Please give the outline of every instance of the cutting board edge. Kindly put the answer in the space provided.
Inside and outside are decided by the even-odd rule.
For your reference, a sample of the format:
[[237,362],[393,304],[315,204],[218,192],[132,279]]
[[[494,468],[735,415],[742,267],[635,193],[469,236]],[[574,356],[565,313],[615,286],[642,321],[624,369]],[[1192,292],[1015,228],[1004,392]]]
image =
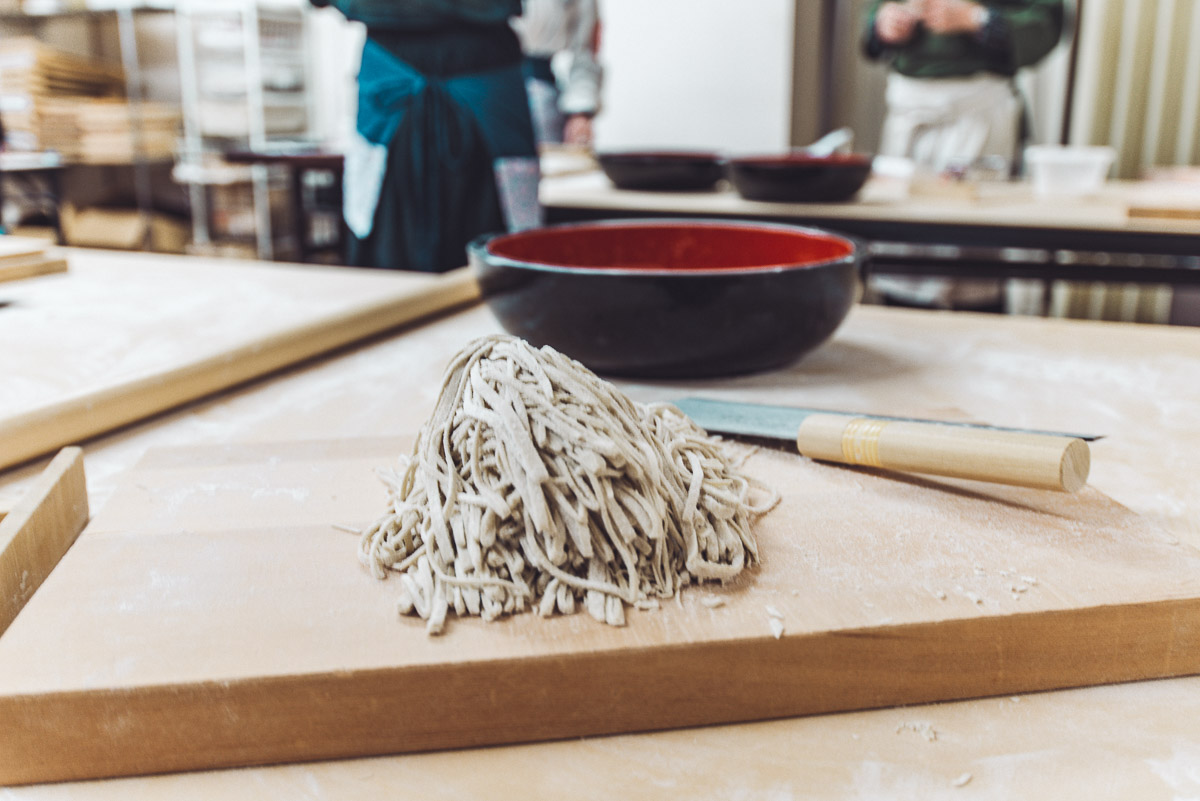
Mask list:
[[10,513],[0,518],[0,636],[6,630],[83,531],[90,517],[83,453],[78,447],[65,448],[57,454]]
[[[444,665],[427,665],[117,689],[0,696],[0,719],[16,722],[0,740],[0,786],[430,751],[733,723],[1200,674],[1200,597],[1129,604],[1114,618],[1101,606],[1029,613],[1009,619],[1000,637],[979,617],[842,631],[687,644],[663,648],[634,648]],[[503,690],[530,681],[530,671],[547,690],[524,698]],[[927,678],[933,668],[955,677],[942,691]],[[537,720],[539,724],[510,732],[504,720]],[[1100,652],[1121,652],[1120,661],[1095,658]],[[723,684],[731,689],[718,695],[701,692]],[[459,691],[449,694],[435,685],[448,682]],[[412,688],[403,698],[395,690],[400,684]],[[575,681],[556,684],[565,674]],[[1147,638],[1156,627],[1165,634]]]

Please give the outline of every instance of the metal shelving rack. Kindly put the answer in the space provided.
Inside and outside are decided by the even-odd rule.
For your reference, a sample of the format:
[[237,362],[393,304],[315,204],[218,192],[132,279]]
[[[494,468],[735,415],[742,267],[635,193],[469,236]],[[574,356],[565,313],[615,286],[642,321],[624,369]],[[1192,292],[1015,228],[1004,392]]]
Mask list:
[[[133,161],[131,165],[134,171],[134,196],[139,215],[148,220],[152,212],[153,195],[150,171],[152,163],[146,158],[142,140],[142,104],[145,99],[143,77],[136,39],[136,17],[149,13],[170,13],[173,9],[173,2],[130,2],[129,4],[105,8],[84,9],[72,8],[13,11],[0,12],[0,24],[30,26],[39,39],[40,27],[49,21],[63,19],[79,19],[91,23],[91,34],[94,41],[93,50],[99,51],[96,22],[115,17],[120,58],[125,77],[125,89],[130,108]],[[151,228],[147,223],[147,237]]]
[[[267,152],[308,136],[313,116],[308,57],[308,16],[303,6],[278,6],[246,0],[182,1],[176,8],[178,45],[184,125],[184,141],[175,179],[188,184],[192,208],[194,243],[201,248],[212,245],[210,190],[215,185],[248,180],[252,188],[255,222],[255,245],[259,258],[274,259],[287,240],[274,230],[270,197],[275,184],[286,179],[266,164],[239,166],[211,162],[223,152],[240,151]],[[220,88],[222,74],[241,76],[231,84]],[[282,125],[271,119],[280,109],[286,116]],[[235,124],[244,115],[244,128]],[[212,113],[223,108],[226,114]]]

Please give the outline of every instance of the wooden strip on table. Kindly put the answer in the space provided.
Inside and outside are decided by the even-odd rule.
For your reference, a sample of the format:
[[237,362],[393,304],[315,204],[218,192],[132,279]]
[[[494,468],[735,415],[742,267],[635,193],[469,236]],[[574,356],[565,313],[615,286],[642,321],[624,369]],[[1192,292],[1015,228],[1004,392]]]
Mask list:
[[271,334],[197,361],[93,391],[82,393],[0,421],[0,469],[103,433],[384,332],[479,299],[479,287],[470,271],[465,268],[438,278],[426,286]]
[[21,501],[17,502],[6,515],[0,515],[0,635],[4,632],[84,528],[89,514],[82,454],[80,448],[65,448],[53,459]]
[[0,264],[6,264],[13,260],[42,255],[49,246],[48,242],[37,238],[11,235],[0,235]]
[[26,260],[0,260],[0,282],[17,280],[68,271],[68,262],[62,258],[45,257],[40,255]]
[[1130,218],[1156,218],[1180,220],[1200,220],[1200,204],[1174,204],[1165,203],[1156,205],[1149,204],[1131,205],[1128,211]]

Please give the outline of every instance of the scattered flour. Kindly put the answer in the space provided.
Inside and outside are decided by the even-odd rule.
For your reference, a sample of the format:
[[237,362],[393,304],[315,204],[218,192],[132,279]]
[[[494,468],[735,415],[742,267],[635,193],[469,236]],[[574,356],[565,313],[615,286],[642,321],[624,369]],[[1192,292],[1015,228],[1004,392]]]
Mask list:
[[926,741],[933,742],[938,739],[938,733],[934,727],[930,723],[922,721],[911,721],[900,724],[896,730],[897,735],[908,730],[918,734],[923,737]]

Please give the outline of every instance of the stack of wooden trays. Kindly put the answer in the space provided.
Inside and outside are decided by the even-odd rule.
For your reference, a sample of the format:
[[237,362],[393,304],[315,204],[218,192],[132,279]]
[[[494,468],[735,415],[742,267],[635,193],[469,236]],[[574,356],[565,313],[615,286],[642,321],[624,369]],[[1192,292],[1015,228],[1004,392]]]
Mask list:
[[68,269],[66,260],[51,243],[32,238],[4,235],[0,235],[0,283],[54,273],[63,272]]
[[42,150],[48,147],[42,142],[41,110],[46,102],[56,100],[121,96],[125,88],[124,72],[119,65],[85,57],[52,48],[31,37],[16,37],[0,40],[0,105],[10,148],[16,150]]
[[112,164],[131,163],[139,159],[160,160],[172,158],[175,152],[181,121],[179,109],[166,104],[143,101],[135,106],[122,99],[108,98],[45,99],[39,106],[41,147],[58,151],[68,162],[91,164]]

